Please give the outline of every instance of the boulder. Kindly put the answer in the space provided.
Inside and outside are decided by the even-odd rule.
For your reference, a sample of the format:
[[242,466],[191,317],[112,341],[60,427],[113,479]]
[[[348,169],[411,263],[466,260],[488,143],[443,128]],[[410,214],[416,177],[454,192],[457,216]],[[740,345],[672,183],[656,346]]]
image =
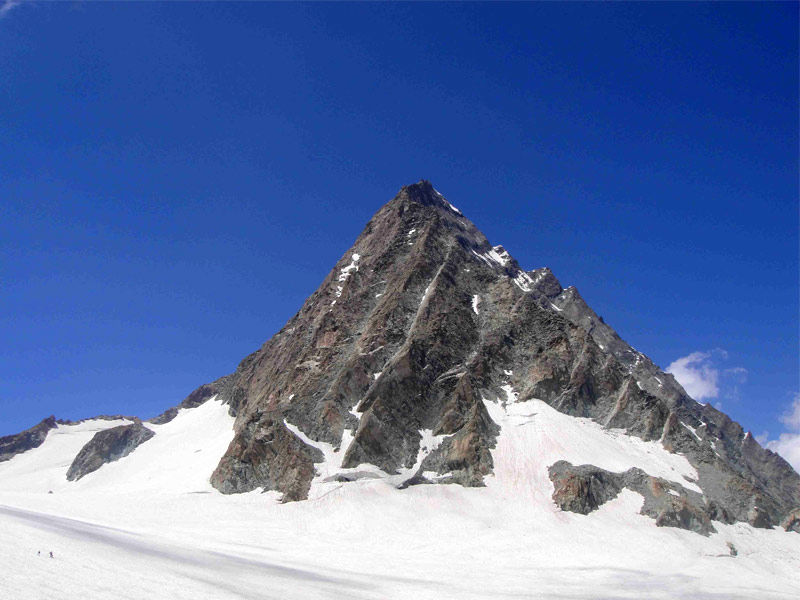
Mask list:
[[154,436],[154,432],[146,427],[140,421],[136,421],[132,424],[119,426],[99,431],[80,451],[73,461],[67,472],[66,478],[70,481],[76,481],[88,474],[97,470],[107,463],[118,460],[130,454],[140,445]]

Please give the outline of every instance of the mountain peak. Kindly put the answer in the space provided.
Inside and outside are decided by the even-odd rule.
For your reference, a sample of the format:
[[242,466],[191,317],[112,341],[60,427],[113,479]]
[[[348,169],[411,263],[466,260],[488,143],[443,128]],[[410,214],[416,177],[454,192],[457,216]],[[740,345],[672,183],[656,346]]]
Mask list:
[[[227,494],[261,488],[282,491],[284,500],[299,500],[325,493],[329,484],[379,477],[400,488],[421,483],[450,483],[482,487],[485,476],[494,472],[492,450],[507,426],[509,406],[523,402],[540,412],[547,405],[568,416],[588,418],[656,446],[666,462],[685,459],[686,477],[642,463],[617,485],[641,491],[642,477],[673,489],[644,513],[702,533],[711,531],[710,520],[777,525],[800,504],[799,477],[783,460],[753,444],[741,444],[740,427],[723,415],[710,414],[688,397],[683,389],[642,354],[629,346],[587,305],[573,286],[564,290],[548,267],[525,272],[502,245],[494,245],[427,180],[403,186],[393,200],[383,206],[297,315],[253,356],[246,359],[219,394],[237,416],[236,436],[212,477],[213,486]],[[690,524],[677,517],[681,507],[669,498],[685,500],[698,517]],[[556,487],[582,474],[577,463],[559,474]],[[764,516],[755,521],[750,512],[757,505]]]
[[442,194],[434,187],[430,181],[423,179],[416,183],[404,186],[400,190],[396,198],[405,200],[426,206],[431,206],[444,208],[460,216],[463,216],[460,210],[448,202]]
[[[654,519],[656,525],[682,527],[708,536],[717,523],[800,529],[800,478],[782,458],[768,451],[721,412],[693,401],[676,381],[620,338],[571,286],[564,290],[548,267],[525,272],[502,245],[494,245],[427,180],[403,187],[372,219],[295,316],[258,350],[243,360],[234,373],[197,389],[180,406],[192,410],[213,398],[227,405],[235,418],[234,435],[209,480],[222,493],[277,490],[283,501],[318,499],[351,482],[378,479],[401,490],[419,484],[453,484],[483,488],[487,476],[515,491],[554,488],[553,501],[564,510],[587,513],[626,490],[644,496],[641,513]],[[45,426],[0,442],[0,460],[40,445],[50,430]],[[178,417],[175,409],[150,422],[156,427]],[[526,462],[533,447],[539,464]],[[95,447],[109,448],[101,437]]]

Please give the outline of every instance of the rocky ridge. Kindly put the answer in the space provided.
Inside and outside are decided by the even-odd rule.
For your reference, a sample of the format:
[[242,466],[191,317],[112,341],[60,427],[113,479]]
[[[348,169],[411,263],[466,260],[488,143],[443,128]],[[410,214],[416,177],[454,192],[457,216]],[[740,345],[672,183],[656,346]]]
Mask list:
[[17,434],[13,434],[8,436],[0,437],[0,462],[6,461],[21,453],[40,446],[46,438],[49,431],[57,426],[57,421],[55,416],[50,416],[34,426]]

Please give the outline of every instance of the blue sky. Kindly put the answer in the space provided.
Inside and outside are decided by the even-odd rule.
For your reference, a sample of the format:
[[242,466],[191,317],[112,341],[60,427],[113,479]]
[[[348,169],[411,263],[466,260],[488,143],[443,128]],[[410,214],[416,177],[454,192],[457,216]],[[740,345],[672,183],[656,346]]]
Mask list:
[[453,4],[67,3],[23,2],[0,9],[0,337],[0,435],[21,430],[50,414],[73,419],[107,412],[154,416],[199,385],[234,370],[238,361],[269,338],[302,305],[374,212],[403,185],[427,177],[494,242],[502,244],[527,268],[550,266],[565,286],[573,284],[619,334],[662,366],[673,365],[704,400],[715,403],[756,433],[797,435],[790,413],[798,391],[798,5],[773,3]]

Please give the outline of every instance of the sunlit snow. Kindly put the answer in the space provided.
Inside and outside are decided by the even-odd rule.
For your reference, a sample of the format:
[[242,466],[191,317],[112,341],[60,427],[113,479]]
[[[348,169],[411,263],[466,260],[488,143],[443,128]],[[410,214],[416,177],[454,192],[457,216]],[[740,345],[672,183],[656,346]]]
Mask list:
[[[428,599],[537,598],[666,598],[786,599],[796,597],[800,552],[800,534],[715,523],[718,532],[707,538],[681,529],[656,527],[653,520],[639,514],[642,498],[628,490],[587,516],[560,511],[551,500],[553,489],[546,468],[558,459],[620,471],[633,466],[690,487],[685,478],[697,476],[684,457],[669,453],[656,442],[645,442],[587,420],[567,416],[536,400],[520,402],[510,384],[499,399],[487,398],[484,405],[501,429],[492,453],[495,474],[485,477],[486,488],[465,488],[458,485],[416,485],[404,490],[396,489],[444,439],[423,428],[414,465],[389,474],[370,464],[348,470],[338,469],[354,432],[346,428],[339,447],[314,441],[289,422],[290,431],[323,453],[308,501],[283,504],[278,492],[221,495],[207,481],[233,437],[233,419],[224,405],[213,399],[194,409],[182,409],[173,421],[162,425],[144,424],[157,434],[129,455],[71,483],[64,476],[76,452],[99,430],[126,422],[94,421],[54,429],[42,445],[0,464],[0,597],[12,599],[49,599],[163,598],[191,600],[346,598]],[[345,471],[357,480],[350,483],[325,479]],[[728,543],[734,544],[739,556],[731,558]]]

